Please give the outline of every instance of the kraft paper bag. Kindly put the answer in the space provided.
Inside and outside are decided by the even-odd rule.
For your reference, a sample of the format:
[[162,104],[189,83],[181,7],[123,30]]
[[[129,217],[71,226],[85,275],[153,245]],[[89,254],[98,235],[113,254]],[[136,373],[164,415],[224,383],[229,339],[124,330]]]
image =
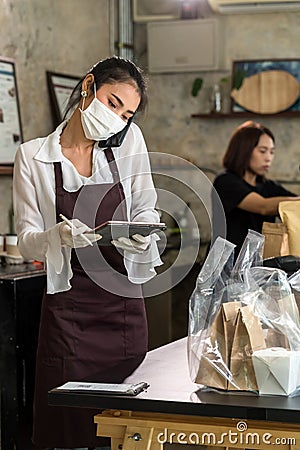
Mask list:
[[240,308],[237,316],[230,360],[230,370],[233,378],[233,382],[229,384],[229,390],[258,390],[252,359],[253,352],[263,349],[266,347],[265,341],[261,324],[259,318],[252,313],[249,306],[245,306]]
[[300,201],[284,201],[279,203],[279,207],[278,208],[281,219],[287,229],[290,254],[295,256],[300,257],[300,238],[299,240],[300,232]]
[[195,382],[207,386],[222,389],[228,389],[228,378],[230,377],[229,364],[235,323],[241,303],[239,302],[229,302],[222,304],[209,330],[209,338],[207,338],[203,344],[203,349],[199,365],[198,373]]
[[[286,332],[281,331],[277,329],[272,328],[268,328],[266,335],[266,348],[283,348],[290,351],[289,337],[293,339],[293,335],[290,329],[287,328]],[[278,300],[278,307],[280,312],[282,316],[286,315],[290,316],[291,320],[297,325],[297,328],[300,328],[300,321],[299,310],[296,302],[295,295],[292,293]]]
[[269,348],[276,347],[289,348],[289,346],[287,338],[284,334],[279,331],[270,328],[267,330],[265,342],[266,340],[266,347]]
[[290,254],[288,236],[287,227],[282,223],[276,223],[264,222],[262,228],[262,233],[265,237],[264,246],[263,259],[270,258],[281,256],[285,256]]

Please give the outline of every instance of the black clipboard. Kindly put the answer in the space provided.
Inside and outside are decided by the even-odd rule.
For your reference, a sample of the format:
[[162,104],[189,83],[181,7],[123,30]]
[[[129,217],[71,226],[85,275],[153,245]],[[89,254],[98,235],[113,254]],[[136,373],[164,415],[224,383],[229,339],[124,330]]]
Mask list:
[[[127,237],[131,238],[134,234],[139,234],[143,236],[148,236],[153,233],[157,233],[166,230],[167,228],[165,223],[151,223],[141,222],[119,221],[108,221],[93,229],[92,231],[101,235],[102,239],[97,242],[99,246],[107,246],[112,245],[111,241],[119,238],[120,237]],[[87,232],[91,234],[91,231]]]
[[56,392],[61,391],[68,392],[72,392],[77,394],[84,393],[95,394],[126,396],[136,396],[141,392],[147,389],[150,385],[146,382],[142,382],[134,384],[128,384],[124,383],[116,384],[103,383],[81,382],[68,382],[54,389]]

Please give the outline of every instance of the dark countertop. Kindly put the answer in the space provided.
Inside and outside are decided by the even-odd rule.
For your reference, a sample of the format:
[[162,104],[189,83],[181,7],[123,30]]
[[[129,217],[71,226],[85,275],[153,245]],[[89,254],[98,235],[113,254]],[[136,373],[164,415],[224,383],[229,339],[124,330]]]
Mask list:
[[33,263],[9,264],[0,263],[0,280],[14,280],[21,279],[38,276],[46,274],[44,267],[42,263],[35,262]]
[[136,397],[114,396],[93,393],[76,393],[63,390],[51,390],[48,397],[50,405],[59,405],[83,407],[90,407],[102,409],[120,409],[124,410],[167,413],[215,417],[249,419],[284,422],[289,423],[300,423],[300,397],[266,396],[258,396],[250,394],[232,394],[200,391],[198,385],[192,382],[189,377],[187,357],[187,339],[185,338],[149,352],[143,362],[131,376],[123,382],[129,383],[148,382],[150,387]]

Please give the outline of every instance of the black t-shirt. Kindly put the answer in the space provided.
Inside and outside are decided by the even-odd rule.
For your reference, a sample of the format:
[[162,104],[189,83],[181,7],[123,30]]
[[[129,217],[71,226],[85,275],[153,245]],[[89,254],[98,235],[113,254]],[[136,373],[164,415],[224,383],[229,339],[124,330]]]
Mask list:
[[[266,198],[281,196],[295,196],[295,194],[287,190],[277,182],[258,177],[256,186],[252,186],[235,174],[226,171],[218,175],[214,181],[213,185],[218,194],[224,209],[227,228],[226,239],[236,245],[235,252],[236,257],[250,228],[255,231],[261,233],[263,221],[274,223],[276,216],[268,216],[244,211],[236,206],[251,192],[255,192]],[[214,237],[216,237],[217,232],[217,228],[215,221],[215,216],[216,200],[212,194],[213,217]]]

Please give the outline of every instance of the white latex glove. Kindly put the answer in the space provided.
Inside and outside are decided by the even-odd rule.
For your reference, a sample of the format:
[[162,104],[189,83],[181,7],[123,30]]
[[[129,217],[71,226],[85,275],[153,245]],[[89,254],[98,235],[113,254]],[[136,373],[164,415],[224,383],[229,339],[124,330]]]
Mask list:
[[133,254],[140,254],[147,250],[150,244],[150,236],[146,236],[146,237],[138,234],[134,234],[131,238],[125,237],[121,237],[116,240],[112,240],[111,242],[115,247],[129,252]]
[[72,248],[82,248],[92,244],[103,237],[99,234],[92,233],[87,232],[92,230],[84,223],[77,219],[73,219],[69,221],[73,224],[70,226],[64,222],[60,223],[59,231],[62,245],[65,245]]

